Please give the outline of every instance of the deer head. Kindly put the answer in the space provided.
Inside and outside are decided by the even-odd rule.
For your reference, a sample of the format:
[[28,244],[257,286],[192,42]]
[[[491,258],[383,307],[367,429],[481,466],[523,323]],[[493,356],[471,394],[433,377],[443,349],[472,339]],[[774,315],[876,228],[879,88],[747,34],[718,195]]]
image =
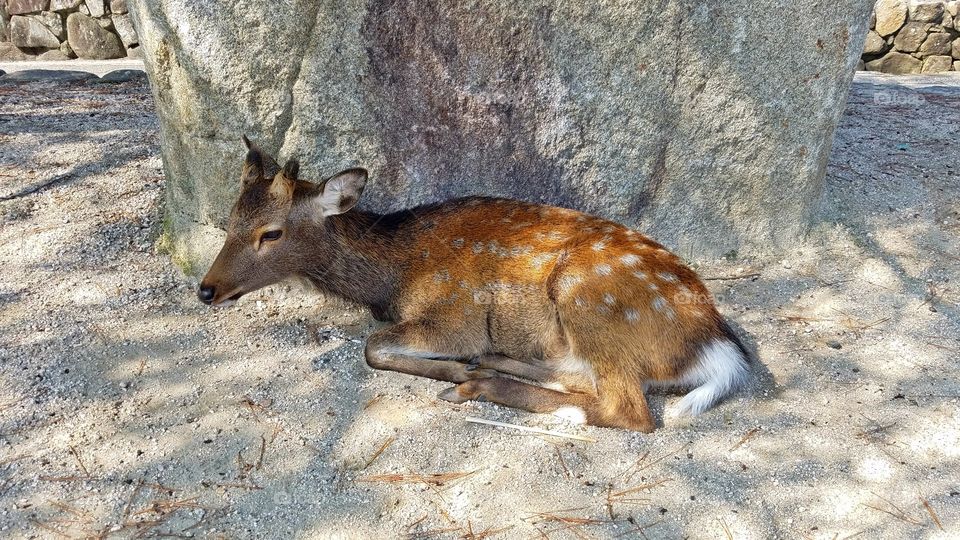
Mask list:
[[357,202],[366,183],[367,171],[359,168],[345,170],[318,185],[298,179],[299,163],[290,159],[279,172],[269,178],[267,171],[277,169],[276,163],[259,148],[243,137],[248,149],[241,175],[242,185],[240,195],[230,214],[225,242],[213,264],[201,282],[198,291],[198,297],[204,303],[217,306],[229,306],[243,295],[297,274],[303,269],[304,261],[310,259],[314,265],[325,256],[325,250],[335,249],[335,245],[324,238],[324,220],[328,217],[349,211]]

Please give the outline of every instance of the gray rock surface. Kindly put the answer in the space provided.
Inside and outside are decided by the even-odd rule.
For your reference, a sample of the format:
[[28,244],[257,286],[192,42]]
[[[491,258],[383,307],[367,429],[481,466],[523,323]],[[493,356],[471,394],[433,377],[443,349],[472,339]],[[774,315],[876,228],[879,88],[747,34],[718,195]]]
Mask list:
[[952,42],[951,50],[952,58],[960,60],[960,38],[958,38]]
[[31,16],[36,18],[49,29],[52,34],[60,41],[66,40],[66,30],[63,19],[59,13],[47,11],[40,14],[40,15]]
[[933,55],[926,57],[923,61],[921,73],[937,73],[946,72],[951,70],[953,60],[950,56],[942,55]]
[[944,32],[933,32],[928,35],[920,46],[918,51],[921,56],[936,55],[951,55],[951,34]]
[[282,11],[253,0],[194,2],[130,1],[155,93],[163,134],[173,248],[187,258],[205,258],[219,246],[216,234],[236,196],[244,132],[281,158],[301,158],[303,177],[319,179],[347,166],[365,165],[372,173],[363,204],[374,210],[390,210],[466,194],[498,195],[571,206],[637,226],[694,260],[738,250],[768,253],[791,245],[807,230],[821,192],[823,172],[832,134],[868,29],[870,1],[796,5],[785,19],[781,2],[735,0],[716,6],[690,0],[659,5],[643,2],[574,3],[561,1],[464,3],[451,1],[345,2],[335,8],[301,0]]
[[875,5],[876,20],[875,29],[880,36],[886,36],[892,34],[901,28],[906,20],[908,9],[907,0],[878,0]]
[[921,72],[922,65],[922,61],[908,54],[891,51],[882,57],[866,63],[866,70],[871,71],[877,71],[892,74],[915,74]]
[[0,42],[9,40],[9,17],[6,13],[4,3],[0,0]]
[[926,38],[928,30],[930,29],[931,23],[911,22],[905,25],[898,33],[894,41],[894,46],[898,51],[905,52],[914,52],[918,50]]
[[50,3],[49,10],[54,11],[72,11],[77,9],[81,4],[83,0],[51,0]]
[[883,53],[887,48],[886,40],[883,38],[875,31],[870,31],[867,35],[864,47],[864,53],[869,54],[876,54]]
[[137,80],[146,79],[146,75],[142,70],[124,69],[119,70],[115,70],[105,74],[97,81],[101,83],[122,83]]
[[54,50],[47,51],[39,55],[38,55],[37,59],[43,61],[66,61],[72,59],[68,55],[62,52],[58,49],[52,49]]
[[925,3],[912,2],[909,8],[909,16],[910,20],[920,22],[929,22],[934,23],[939,22],[944,12],[944,7],[942,3],[938,2],[923,2]]
[[97,78],[96,74],[80,71],[38,69],[34,70],[22,70],[7,74],[0,80],[0,84],[11,84],[41,82],[57,82],[61,83],[74,82],[86,82]]
[[24,52],[10,42],[0,42],[0,60],[5,61],[18,61],[31,59],[34,56]]
[[124,14],[128,12],[127,4],[127,0],[110,0],[110,9],[111,13],[116,14]]
[[111,18],[118,35],[125,46],[128,47],[139,43],[138,37],[131,21],[129,15],[113,15]]
[[77,56],[70,45],[68,41],[64,41],[60,44],[59,51],[69,58],[73,59],[77,57]]
[[38,13],[47,9],[50,0],[6,0],[6,10],[9,15],[16,15],[34,13]]
[[10,27],[10,40],[15,46],[26,48],[55,48],[59,47],[60,41],[40,19],[39,17],[31,16],[24,16],[16,15],[11,18]]
[[67,19],[68,40],[71,47],[78,57],[88,59],[103,59],[120,58],[127,55],[118,36],[107,30],[102,28],[96,20],[79,13],[71,13]]
[[85,4],[89,12],[91,17],[103,17],[106,13],[105,0],[85,0]]

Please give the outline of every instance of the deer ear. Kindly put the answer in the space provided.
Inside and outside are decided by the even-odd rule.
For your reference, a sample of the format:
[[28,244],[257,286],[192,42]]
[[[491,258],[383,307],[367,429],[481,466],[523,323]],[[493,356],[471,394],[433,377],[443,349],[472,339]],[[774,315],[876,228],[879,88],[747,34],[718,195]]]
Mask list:
[[316,203],[323,217],[345,213],[350,210],[358,202],[367,181],[368,173],[364,168],[353,168],[341,172],[326,180],[321,187],[321,192],[316,198]]
[[293,159],[287,161],[283,168],[274,178],[271,184],[270,191],[271,195],[281,202],[291,202],[299,172],[299,164],[297,160]]
[[251,143],[247,137],[243,134],[242,139],[248,149],[244,162],[241,178],[244,186],[248,186],[260,181],[264,178],[264,163],[263,154],[257,145]]

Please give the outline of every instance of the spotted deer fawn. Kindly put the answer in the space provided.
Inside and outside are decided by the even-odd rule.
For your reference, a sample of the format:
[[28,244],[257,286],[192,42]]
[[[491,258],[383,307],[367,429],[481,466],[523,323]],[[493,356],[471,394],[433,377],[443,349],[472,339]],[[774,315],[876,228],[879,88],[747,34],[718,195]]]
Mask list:
[[364,169],[348,169],[317,185],[298,179],[298,162],[289,160],[280,172],[276,163],[244,137],[248,150],[243,168],[241,194],[231,213],[224,246],[198,288],[198,296],[205,304],[230,305],[244,294],[293,276],[304,277],[323,291],[368,306],[376,319],[394,323],[371,334],[364,353],[370,367],[458,383],[440,393],[440,398],[457,403],[481,399],[537,413],[550,413],[588,424],[651,432],[655,426],[644,392],[650,386],[693,387],[670,412],[674,415],[695,415],[709,408],[747,379],[749,354],[712,303],[709,293],[695,273],[656,242],[622,225],[572,210],[497,198],[469,197],[383,215],[354,210],[368,177]]

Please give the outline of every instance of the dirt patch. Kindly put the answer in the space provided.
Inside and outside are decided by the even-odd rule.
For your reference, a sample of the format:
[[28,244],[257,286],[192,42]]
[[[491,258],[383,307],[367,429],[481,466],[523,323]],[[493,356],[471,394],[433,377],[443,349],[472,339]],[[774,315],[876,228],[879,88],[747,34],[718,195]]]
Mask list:
[[[195,301],[192,283],[157,248],[162,229],[163,176],[149,89],[137,82],[102,87],[38,83],[0,88],[0,381],[0,537],[46,537],[187,535],[237,538],[284,537],[578,538],[583,537],[749,538],[948,537],[960,534],[960,310],[960,173],[955,146],[960,137],[960,77],[888,78],[860,73],[835,140],[821,222],[808,241],[774,265],[729,259],[700,266],[720,304],[761,358],[753,387],[686,425],[666,425],[650,435],[568,425],[557,419],[476,403],[455,406],[434,398],[447,384],[369,370],[362,362],[362,340],[375,325],[363,311],[285,283],[251,295],[229,310],[211,310]],[[597,438],[593,443],[527,435],[465,422],[467,415]],[[656,414],[677,396],[653,396]]]

